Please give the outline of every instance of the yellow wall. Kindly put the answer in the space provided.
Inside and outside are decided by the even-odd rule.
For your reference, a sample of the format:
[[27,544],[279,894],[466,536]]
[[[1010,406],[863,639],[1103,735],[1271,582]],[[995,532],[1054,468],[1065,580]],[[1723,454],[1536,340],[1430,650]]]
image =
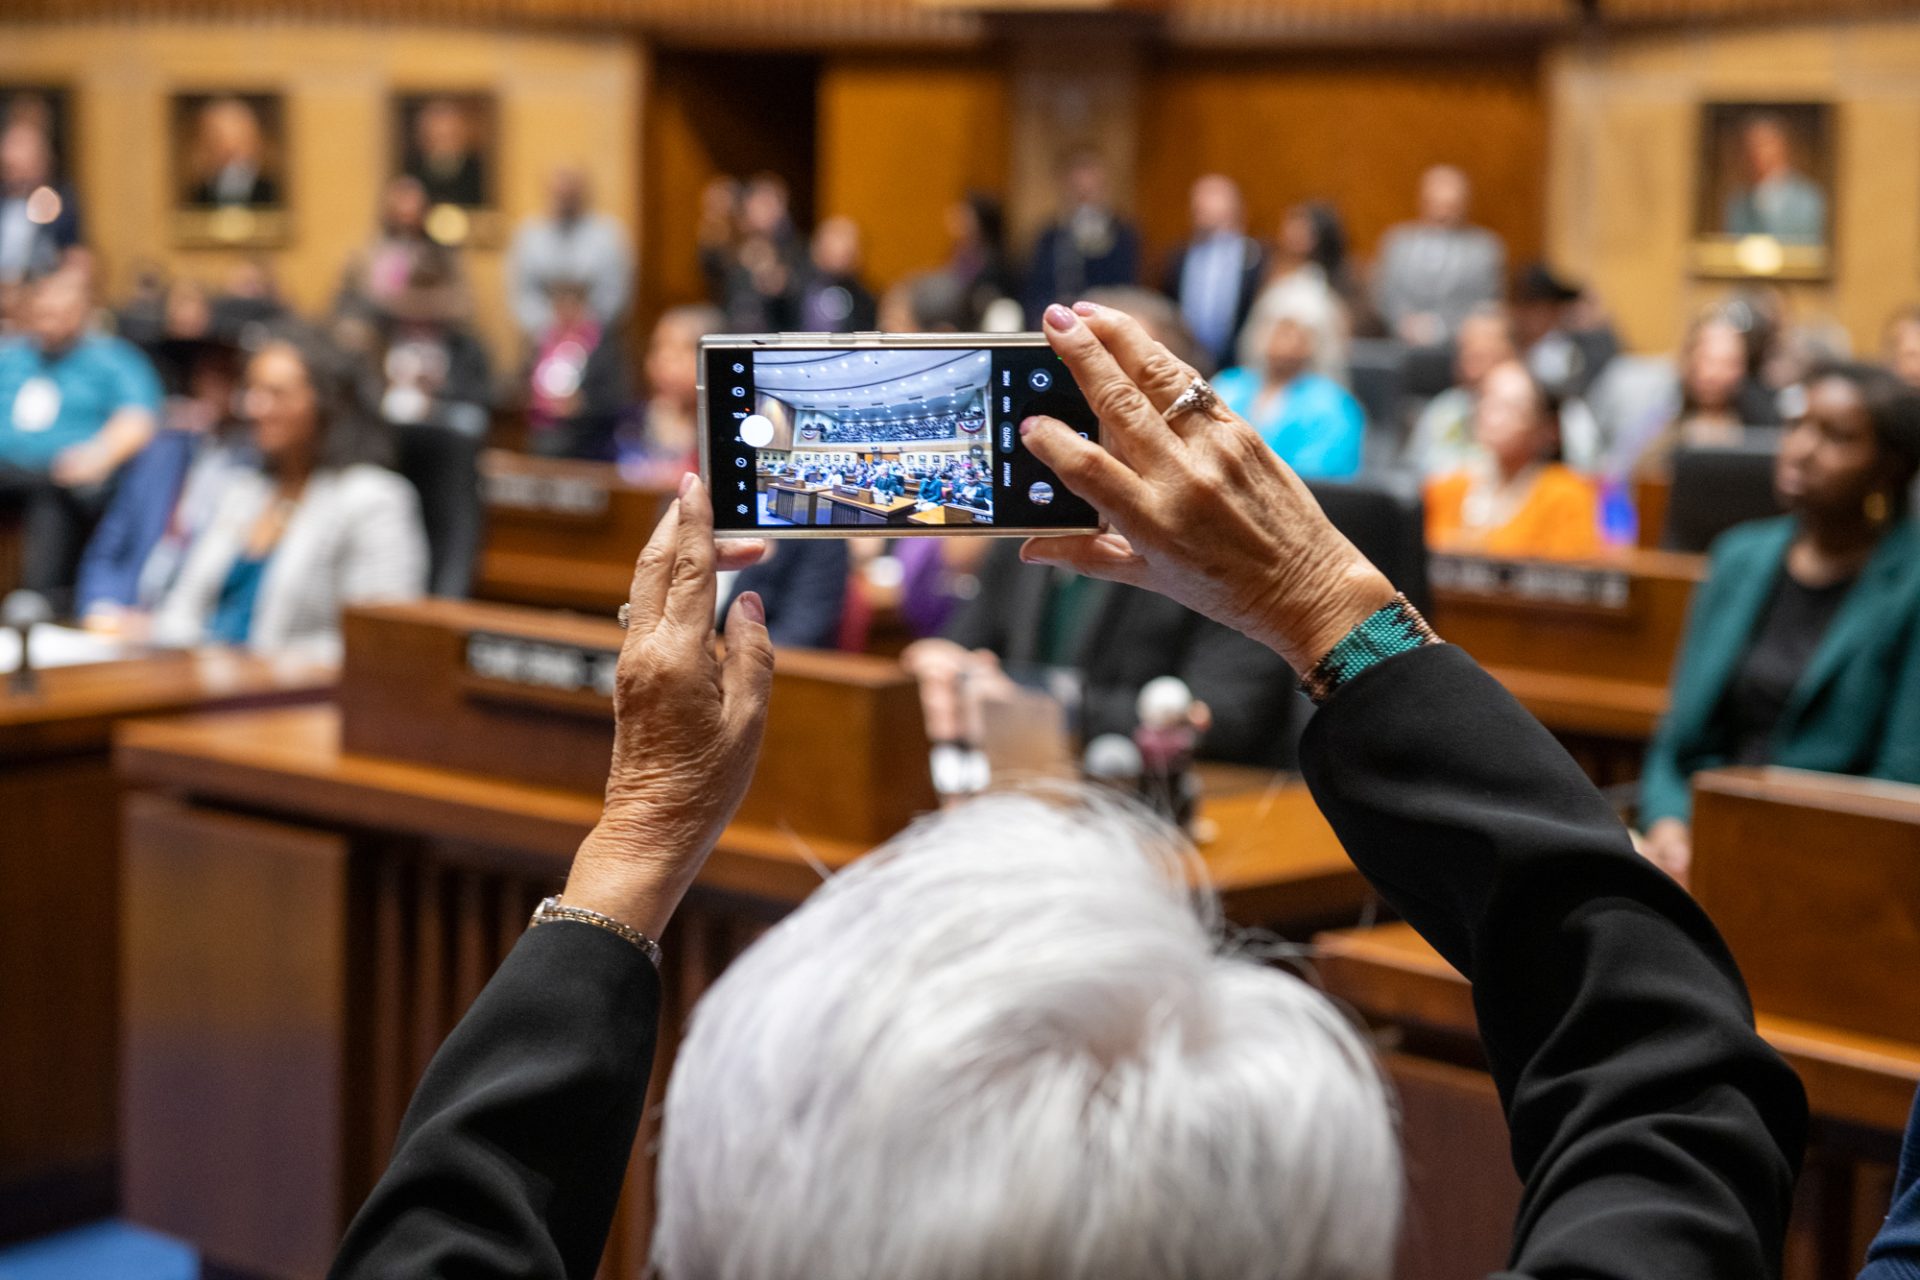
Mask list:
[[1694,309],[1727,293],[1731,283],[1695,278],[1688,267],[1701,103],[1716,100],[1832,101],[1837,138],[1833,277],[1829,281],[1782,285],[1796,318],[1838,320],[1852,334],[1856,351],[1877,351],[1881,325],[1894,308],[1920,298],[1920,18],[1692,31],[1572,46],[1558,51],[1548,61],[1550,114],[1549,253],[1561,268],[1591,282],[1614,311],[1630,344],[1643,349],[1664,349],[1675,344]]
[[227,251],[175,249],[168,216],[167,103],[171,92],[246,87],[284,93],[287,104],[293,231],[289,246],[271,253],[284,290],[305,311],[326,305],[345,261],[370,235],[377,192],[390,168],[390,95],[396,91],[442,88],[492,91],[500,103],[498,192],[507,225],[499,245],[469,254],[482,328],[500,359],[517,359],[504,307],[501,260],[512,223],[541,206],[546,175],[557,164],[580,161],[596,175],[597,204],[633,227],[639,200],[640,49],[625,37],[578,38],[437,28],[177,22],[0,26],[0,82],[67,85],[73,92],[78,180],[93,246],[103,255],[113,290],[124,289],[134,262],[156,258],[182,274],[218,281],[233,258]]

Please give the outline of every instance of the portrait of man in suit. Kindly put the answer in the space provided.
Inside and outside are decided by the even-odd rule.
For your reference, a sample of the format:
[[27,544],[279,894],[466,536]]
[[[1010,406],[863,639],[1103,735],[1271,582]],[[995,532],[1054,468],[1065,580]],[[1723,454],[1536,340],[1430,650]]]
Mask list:
[[1723,245],[1727,275],[1805,274],[1823,272],[1833,224],[1831,204],[1833,151],[1830,109],[1826,104],[1719,103],[1705,106],[1702,125],[1703,166],[1696,232],[1704,245]]
[[174,105],[176,152],[176,186],[182,206],[198,209],[272,209],[283,205],[284,115],[280,97],[268,93],[176,94]]
[[420,181],[432,206],[449,205],[465,209],[490,208],[495,202],[492,190],[495,104],[491,95],[480,93],[398,94],[394,100],[396,149],[400,171]]
[[1787,242],[1818,243],[1825,239],[1827,212],[1825,194],[1819,185],[1794,167],[1793,138],[1785,118],[1772,113],[1759,113],[1747,120],[1739,136],[1749,184],[1729,198],[1725,207],[1725,230],[1734,235],[1767,235]]

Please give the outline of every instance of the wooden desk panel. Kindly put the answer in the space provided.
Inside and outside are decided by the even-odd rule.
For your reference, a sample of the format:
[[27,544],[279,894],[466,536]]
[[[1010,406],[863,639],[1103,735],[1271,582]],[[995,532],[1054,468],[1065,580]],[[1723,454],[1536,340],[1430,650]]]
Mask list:
[[1626,599],[1616,606],[1569,605],[1507,593],[1483,593],[1435,586],[1433,621],[1442,637],[1463,647],[1485,666],[1555,672],[1665,687],[1682,637],[1693,588],[1705,575],[1705,557],[1639,550],[1612,559],[1573,565],[1541,565],[1541,569],[1622,573],[1626,578]]
[[626,485],[612,464],[541,458],[492,449],[481,456],[480,469],[487,510],[487,534],[476,577],[475,596],[485,599],[611,614],[626,599],[635,559],[673,495]]
[[[1418,1058],[1403,1052],[1387,1055],[1388,1072],[1401,1085],[1408,1061],[1427,1062],[1444,1077],[1402,1097],[1408,1116],[1402,1126],[1413,1185],[1410,1226],[1440,1217],[1452,1225],[1435,1250],[1399,1271],[1399,1280],[1429,1277],[1440,1280],[1485,1273],[1488,1253],[1502,1237],[1483,1214],[1517,1189],[1508,1159],[1492,1159],[1480,1137],[1492,1117],[1463,1084],[1459,1063],[1481,1063],[1468,983],[1405,924],[1323,934],[1316,940],[1317,966],[1327,993],[1381,1029],[1388,1040],[1419,1047]],[[1755,1021],[1760,1034],[1786,1059],[1805,1085],[1815,1122],[1787,1243],[1785,1273],[1789,1280],[1826,1280],[1855,1274],[1863,1256],[1864,1240],[1877,1226],[1889,1202],[1886,1162],[1897,1149],[1920,1077],[1920,1044],[1862,1036],[1762,1012]],[[1478,1228],[1455,1217],[1461,1203],[1483,1206]],[[1440,1171],[1439,1185],[1422,1186],[1414,1170]],[[1462,1141],[1482,1154],[1462,1158]]]
[[[607,776],[613,732],[610,684],[624,633],[610,620],[556,617],[545,612],[448,600],[350,610],[345,618],[346,656],[340,691],[346,750],[357,755],[415,762],[599,794]],[[897,662],[857,655],[782,649],[777,655],[764,751],[740,815],[747,821],[813,835],[877,842],[934,804],[918,688]]]
[[775,482],[769,487],[774,515],[795,525],[812,525],[818,523],[818,502],[826,494],[826,486],[786,482]]
[[[1471,653],[1568,747],[1597,784],[1610,785],[1636,779],[1645,747],[1667,707],[1670,672],[1682,640],[1691,593],[1705,571],[1705,558],[1639,549],[1610,559],[1569,566],[1450,557],[1468,569],[1492,567],[1504,574],[1539,575],[1533,595],[1504,586],[1479,591],[1444,584],[1437,559],[1432,620],[1439,635]],[[1554,585],[1597,588],[1600,601],[1570,603],[1552,598]]]
[[280,666],[243,654],[170,654],[127,661],[45,671],[36,696],[0,693],[0,964],[0,1168],[0,1239],[35,1234],[113,1212],[118,1141],[115,1060],[118,1012],[119,786],[107,759],[111,729],[120,720],[207,708],[258,706],[322,698],[332,686],[333,672],[299,664]]
[[[1329,994],[1353,1007],[1371,1021],[1478,1043],[1469,984],[1408,925],[1396,923],[1364,929],[1326,933],[1315,939],[1319,971]],[[1760,1032],[1800,1074],[1816,1116],[1887,1134],[1903,1132],[1920,1078],[1920,1038],[1900,1040],[1858,1034],[1825,1025],[1761,1011],[1755,1021]]]
[[1920,971],[1920,787],[1782,768],[1712,770],[1695,777],[1691,890],[1719,927],[1748,981],[1757,1009],[1890,1040],[1920,1040],[1920,990],[1895,976]]
[[827,523],[835,525],[881,526],[905,523],[917,506],[914,499],[904,497],[882,501],[853,497],[831,490],[818,494],[817,502],[825,504],[831,510]]
[[949,504],[911,515],[909,519],[911,523],[940,526],[967,526],[979,523],[990,523],[979,512],[964,506]]
[[[131,1215],[160,1229],[219,1243],[218,1261],[297,1277],[319,1273],[285,1243],[337,1231],[383,1167],[401,1111],[428,1058],[517,937],[534,900],[558,887],[575,847],[600,815],[598,791],[521,783],[492,776],[358,755],[342,749],[341,711],[318,706],[229,717],[191,717],[129,725],[120,736],[117,761],[128,781],[161,794],[130,812],[132,838],[153,874],[164,876],[182,839],[256,870],[229,878],[264,893],[279,880],[256,869],[293,854],[345,847],[349,892],[335,922],[348,958],[325,989],[341,991],[332,1070],[282,1084],[276,1108],[337,1116],[341,1130],[322,1151],[339,1154],[343,1192],[299,1202],[299,1223],[281,1221],[289,1206],[270,1170],[255,1180],[247,1163],[270,1158],[245,1107],[220,1127],[227,1163],[206,1164],[164,1144],[172,1110],[151,1063],[130,1062],[129,1124],[150,1137],[128,1179]],[[1302,936],[1326,922],[1351,922],[1362,914],[1371,894],[1299,785],[1264,786],[1236,775],[1205,806],[1219,833],[1201,853],[1232,920]],[[738,821],[728,828],[665,939],[668,981],[654,1099],[657,1103],[683,1020],[712,979],[766,926],[817,888],[821,876],[863,854],[870,842],[799,835],[785,825]],[[227,1025],[217,1007],[194,1006],[170,1035],[165,1003],[129,1013],[143,1034],[129,1046],[195,1044],[211,1059],[200,1074],[209,1080],[272,1074],[304,1023],[282,1036],[270,1021],[249,1041],[197,1029]],[[651,1219],[649,1137],[643,1133],[603,1275],[630,1277],[644,1260]],[[217,918],[178,894],[152,894],[150,902],[169,902],[175,931],[213,939],[232,929],[271,933],[272,915],[221,901]],[[143,971],[181,964],[158,929],[126,963]],[[156,991],[180,990],[180,983],[155,976]],[[245,837],[251,823],[264,824],[260,840]],[[211,1222],[204,1207],[216,1203],[224,1216]]]
[[[258,712],[246,716],[187,717],[128,725],[119,734],[115,760],[125,782],[205,798],[246,810],[269,810],[328,825],[359,827],[485,845],[494,868],[549,873],[564,867],[601,812],[599,794],[350,753],[342,747],[341,713],[333,706]],[[1218,826],[1216,836],[1201,851],[1203,863],[1231,918],[1250,924],[1357,914],[1372,895],[1301,784],[1280,783],[1265,790],[1246,789],[1205,800],[1204,813]],[[704,887],[763,898],[784,908],[798,904],[819,882],[819,869],[835,870],[865,852],[872,843],[794,834],[788,826],[738,821],[728,827],[700,879]]]

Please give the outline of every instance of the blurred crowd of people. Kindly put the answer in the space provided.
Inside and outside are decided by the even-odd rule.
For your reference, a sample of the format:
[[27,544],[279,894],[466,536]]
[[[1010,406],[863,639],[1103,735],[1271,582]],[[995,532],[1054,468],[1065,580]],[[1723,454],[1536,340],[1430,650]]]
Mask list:
[[[1537,262],[1511,271],[1501,238],[1472,221],[1472,185],[1457,167],[1432,167],[1369,264],[1356,261],[1338,208],[1316,200],[1286,210],[1269,241],[1255,236],[1238,184],[1213,173],[1192,184],[1189,235],[1152,267],[1094,152],[1064,159],[1057,211],[1021,259],[1009,247],[1001,202],[974,192],[948,209],[946,259],[895,282],[867,279],[858,224],[832,215],[805,232],[777,175],[717,179],[699,193],[698,259],[709,297],[660,314],[640,345],[630,339],[636,267],[629,228],[595,209],[590,175],[568,166],[550,174],[545,209],[515,229],[504,262],[512,351],[491,350],[481,334],[465,248],[433,235],[428,181],[405,171],[384,185],[369,239],[342,269],[336,294],[320,314],[295,315],[265,258],[243,261],[217,283],[139,268],[128,293],[107,306],[77,193],[57,180],[45,122],[10,118],[0,142],[0,515],[24,528],[22,580],[91,625],[177,642],[334,645],[341,603],[466,589],[481,535],[475,471],[480,448],[506,439],[536,454],[616,462],[631,482],[666,487],[697,463],[698,340],[710,332],[1011,331],[1035,327],[1049,302],[1087,297],[1127,311],[1214,381],[1215,390],[1303,477],[1336,481],[1377,473],[1418,477],[1433,547],[1518,557],[1587,558],[1635,538],[1634,486],[1662,474],[1677,450],[1777,440],[1806,413],[1808,374],[1846,345],[1832,328],[1794,323],[1777,291],[1741,289],[1699,315],[1674,356],[1626,352],[1592,292]],[[785,574],[827,556],[859,578],[878,555],[924,636],[969,610],[993,552],[957,541],[926,550],[810,547],[783,552]],[[1888,376],[1920,385],[1920,307],[1894,317],[1885,333]],[[981,475],[884,471],[909,496],[990,498]],[[1092,614],[1049,604],[1029,625],[1051,629],[1042,649],[1065,655]],[[858,643],[863,631],[842,615],[789,642]]]

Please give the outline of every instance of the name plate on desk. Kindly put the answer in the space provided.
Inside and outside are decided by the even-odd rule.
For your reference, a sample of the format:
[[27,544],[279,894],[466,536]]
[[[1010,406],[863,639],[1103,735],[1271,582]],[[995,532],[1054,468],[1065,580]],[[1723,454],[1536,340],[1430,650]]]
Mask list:
[[[612,747],[612,697],[621,633],[613,622],[541,611],[432,599],[419,603],[349,609],[345,619],[345,659],[339,691],[342,748],[350,754],[396,760],[595,795],[604,790]],[[935,804],[917,686],[896,662],[859,655],[781,649],[776,659],[764,746],[739,822],[869,845],[890,837]]]
[[610,699],[614,690],[619,650],[592,648],[475,631],[466,638],[466,669],[476,683],[567,694],[591,694],[597,699]]
[[491,510],[563,516],[570,518],[596,518],[606,514],[611,503],[608,487],[583,477],[541,474],[523,471],[489,470],[482,474],[482,490],[487,505]]
[[1457,594],[1599,610],[1624,611],[1631,604],[1633,575],[1626,569],[1448,555],[1432,556],[1428,571],[1433,589]]

